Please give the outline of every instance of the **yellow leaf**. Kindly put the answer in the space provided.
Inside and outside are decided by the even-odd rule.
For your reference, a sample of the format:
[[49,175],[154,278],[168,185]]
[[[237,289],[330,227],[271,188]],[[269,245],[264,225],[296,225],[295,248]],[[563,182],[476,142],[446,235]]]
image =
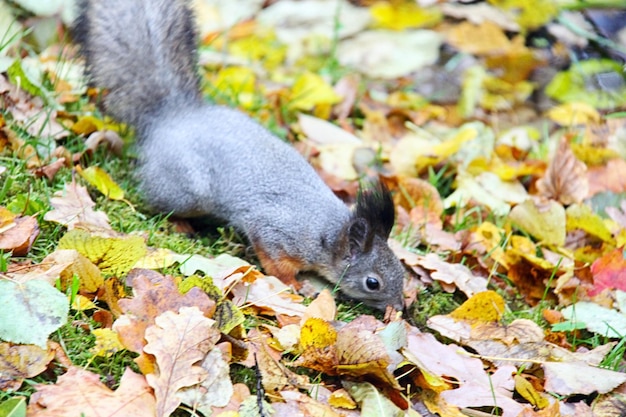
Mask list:
[[571,103],[562,104],[554,107],[547,112],[547,115],[551,120],[564,126],[585,125],[596,123],[600,123],[601,117],[597,110],[588,104],[580,102],[569,102]]
[[468,22],[465,22],[455,25],[449,31],[447,35],[447,39],[450,44],[461,51],[474,55],[478,55],[501,54],[507,51],[511,46],[511,42],[502,29],[498,25],[487,20],[478,26]]
[[566,227],[566,219],[564,207],[555,201],[550,200],[540,206],[536,205],[533,200],[529,199],[513,208],[509,215],[509,219],[523,230],[530,234],[543,243],[548,245],[563,246],[565,243]]
[[532,384],[520,375],[514,375],[515,387],[515,391],[519,394],[531,404],[535,406],[540,409],[542,409],[546,407],[550,404],[548,400],[542,396],[539,392],[536,391]]
[[582,204],[573,204],[566,209],[566,227],[568,231],[580,229],[595,237],[614,246],[615,242],[610,231],[606,226],[602,218],[596,214],[592,212],[589,206]]
[[85,256],[75,250],[65,250],[60,248],[47,256],[41,263],[59,264],[68,264],[60,273],[61,287],[63,290],[70,286],[74,275],[79,278],[80,285],[79,290],[89,293],[94,293],[103,285],[104,281],[100,270]]
[[81,135],[88,135],[94,132],[99,130],[103,130],[105,125],[103,121],[93,116],[89,115],[86,115],[81,117],[72,125],[71,130],[75,133]]
[[96,329],[92,331],[92,332],[96,338],[95,346],[91,349],[91,353],[95,356],[110,357],[115,353],[125,348],[120,341],[117,333],[111,329],[105,328],[103,329]]
[[109,237],[92,236],[86,231],[77,229],[73,229],[65,234],[59,241],[58,249],[74,249],[86,257],[100,269],[103,273],[113,275],[122,275],[128,272],[141,257],[145,255],[146,251],[146,246],[144,240],[138,236],[130,236],[117,238]]
[[284,61],[287,51],[287,46],[279,42],[273,30],[266,31],[257,30],[249,36],[239,39],[234,40],[228,44],[228,51],[233,55],[242,57],[249,61],[254,61],[261,64],[267,69],[271,70],[276,68]]
[[226,67],[219,71],[215,80],[215,84],[220,92],[229,96],[229,98],[246,108],[250,108],[254,103],[254,97],[256,77],[252,69],[247,67]]
[[86,297],[79,294],[74,298],[71,308],[77,311],[85,311],[90,310],[98,308],[97,307],[93,302]]
[[465,320],[487,322],[495,322],[500,320],[504,311],[505,305],[504,299],[500,295],[493,291],[483,291],[485,292],[478,293],[470,298],[459,307],[450,313],[450,316],[456,319]]
[[416,162],[417,170],[420,171],[428,166],[435,165],[459,151],[462,145],[466,142],[472,140],[477,137],[479,132],[475,128],[469,127],[461,127],[452,138],[445,141],[432,147],[429,155],[423,155],[419,156]]
[[309,318],[302,326],[300,337],[300,346],[303,351],[309,348],[324,348],[334,344],[337,339],[337,332],[329,323],[324,320],[317,318]]
[[322,105],[330,105],[338,103],[342,100],[335,92],[331,86],[319,75],[309,72],[305,72],[296,79],[291,89],[291,100],[289,104],[290,109],[308,111],[312,110],[314,107]]
[[421,8],[415,3],[410,3],[404,2],[398,3],[378,2],[370,7],[370,12],[377,27],[401,31],[409,28],[430,27],[441,21],[442,15],[439,9],[433,8]]
[[115,200],[124,200],[124,192],[115,181],[111,178],[107,172],[98,167],[93,166],[83,169],[78,164],[76,168],[79,174],[90,184],[95,187],[108,198]]
[[589,144],[588,145],[575,143],[570,143],[570,148],[577,159],[589,166],[601,166],[604,168],[608,161],[621,157],[616,150],[609,148],[598,147],[597,145]]
[[345,389],[341,388],[333,392],[330,396],[328,400],[329,405],[339,408],[348,409],[355,409],[357,405],[350,395]]

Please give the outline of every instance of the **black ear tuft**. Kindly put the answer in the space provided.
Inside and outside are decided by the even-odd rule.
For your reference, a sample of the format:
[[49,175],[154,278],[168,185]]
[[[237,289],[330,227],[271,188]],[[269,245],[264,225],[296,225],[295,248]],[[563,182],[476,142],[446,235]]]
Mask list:
[[357,219],[363,219],[368,226],[368,229],[374,234],[386,238],[388,237],[394,224],[395,218],[395,211],[392,197],[386,186],[378,181],[369,185],[360,187],[357,199],[356,207],[354,215]]

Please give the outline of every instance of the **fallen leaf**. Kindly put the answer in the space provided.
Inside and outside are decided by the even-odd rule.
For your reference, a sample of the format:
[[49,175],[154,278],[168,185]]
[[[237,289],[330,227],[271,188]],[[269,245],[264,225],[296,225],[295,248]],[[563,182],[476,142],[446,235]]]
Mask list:
[[198,306],[208,318],[213,315],[215,303],[201,290],[197,288],[192,289],[184,295],[180,294],[176,285],[171,277],[164,276],[149,270],[134,270],[127,276],[126,283],[133,288],[134,298],[119,300],[119,305],[124,313],[114,324],[113,328],[119,335],[120,339],[126,348],[134,352],[141,353],[145,344],[144,337],[145,329],[153,324],[156,317],[167,311],[177,311],[182,307]]
[[0,305],[4,307],[0,309],[0,339],[13,343],[34,344],[44,349],[49,335],[68,321],[69,303],[65,295],[46,282],[38,280],[31,280],[24,283],[0,279]]
[[626,333],[626,314],[620,313],[614,310],[603,307],[597,304],[585,301],[576,303],[565,308],[561,312],[566,319],[574,323],[583,323],[587,329],[600,335],[615,338],[622,338]]
[[59,273],[59,277],[61,281],[61,288],[64,290],[72,285],[72,281],[75,276],[79,278],[79,290],[89,293],[95,293],[104,284],[104,280],[100,271],[91,261],[77,251],[69,249],[59,249],[47,255],[42,262],[51,264],[66,265]]
[[567,396],[578,394],[589,395],[594,392],[603,393],[609,392],[626,381],[626,374],[605,369],[593,367],[583,362],[570,362],[566,363],[556,362],[547,362],[542,365],[545,373],[545,391]]
[[233,301],[238,307],[247,306],[255,306],[260,308],[265,311],[297,317],[302,317],[306,308],[302,304],[302,297],[291,293],[291,289],[277,278],[272,276],[264,276],[258,278],[250,284],[239,282],[232,289],[233,297]]
[[73,178],[71,183],[64,185],[64,189],[56,192],[50,199],[50,205],[54,208],[44,215],[44,220],[56,222],[65,226],[70,230],[78,226],[87,230],[111,230],[108,217],[106,213],[93,210],[95,204],[91,199],[86,188],[77,184]]
[[318,295],[307,307],[302,316],[301,323],[303,324],[310,318],[318,318],[329,322],[335,320],[337,309],[334,299],[329,289],[325,288]]
[[366,417],[378,417],[382,416],[389,417],[404,417],[404,412],[400,409],[391,401],[379,392],[374,385],[366,382],[360,383],[355,383],[346,381],[342,383],[346,389],[359,405],[361,412],[361,416]]
[[230,378],[229,369],[229,365],[224,359],[221,350],[217,347],[213,347],[205,357],[200,365],[207,373],[207,377],[199,385],[181,389],[176,395],[183,403],[195,410],[198,410],[206,415],[211,415],[212,411],[212,407],[223,407],[227,405],[234,393],[233,385]]
[[499,294],[494,291],[484,291],[476,294],[471,297],[455,310],[450,313],[451,317],[458,320],[463,320],[489,322],[496,322],[500,320],[505,310],[505,301]]
[[470,270],[466,266],[459,264],[451,264],[446,262],[433,253],[430,253],[418,259],[419,265],[431,271],[431,277],[436,280],[448,284],[453,284],[470,298],[475,294],[481,292],[486,291],[487,280],[483,278],[473,275]]
[[86,257],[100,269],[104,274],[115,275],[122,275],[128,272],[140,258],[144,256],[147,250],[145,242],[143,238],[135,235],[131,235],[116,237],[104,237],[93,235],[84,230],[78,229],[74,229],[67,232],[59,241],[57,249],[74,249]]
[[78,164],[75,169],[86,181],[97,189],[106,197],[113,200],[124,200],[124,192],[114,180],[110,176],[107,172],[97,166],[93,166],[83,169]]
[[565,211],[562,205],[552,200],[545,202],[537,203],[530,199],[512,208],[508,218],[522,229],[546,245],[562,246],[565,244],[566,226],[566,218]]
[[146,344],[142,350],[146,353],[154,355],[157,366],[154,373],[146,374],[147,383],[155,390],[157,416],[168,416],[178,407],[182,400],[177,394],[180,389],[202,383],[208,377],[208,370],[195,364],[203,359],[219,339],[219,331],[213,326],[214,321],[205,317],[197,307],[181,307],[178,313],[168,310],[155,318],[155,324],[147,328],[145,332]]
[[114,354],[125,348],[120,341],[117,332],[111,329],[102,328],[91,330],[96,339],[94,347],[91,350],[93,356],[110,357]]
[[560,142],[558,147],[552,159],[549,164],[545,174],[542,178],[538,180],[536,186],[541,195],[545,197],[554,199],[565,205],[576,203],[580,203],[588,195],[589,185],[586,174],[587,169],[586,165],[577,159],[571,149],[567,140],[564,137]]
[[23,256],[27,254],[39,233],[39,229],[37,221],[35,217],[28,216],[24,217],[14,217],[10,223],[1,225],[0,230],[0,251],[12,252],[14,256]]
[[32,378],[40,374],[46,370],[48,365],[54,357],[54,351],[49,347],[42,348],[36,345],[16,344],[4,341],[0,343],[0,372],[3,376],[0,380],[0,389],[5,390],[18,390],[22,384],[23,380],[27,378]]
[[27,416],[41,417],[76,416],[82,415],[89,416],[105,416],[126,417],[149,416],[156,415],[156,406],[154,397],[143,376],[136,374],[129,369],[124,372],[117,390],[113,392],[100,381],[100,376],[76,367],[70,367],[67,372],[59,377],[55,385],[35,384],[36,391],[31,397],[28,408]]
[[591,271],[593,275],[593,280],[594,284],[592,289],[588,291],[590,296],[594,296],[606,289],[616,289],[626,291],[626,254],[625,249],[616,249],[607,253],[594,261],[591,267]]
[[[344,66],[353,68],[373,78],[393,78],[406,75],[434,63],[439,56],[439,50],[442,43],[442,37],[438,33],[428,30],[420,30],[400,32],[381,30],[371,30],[362,32],[352,38],[344,40],[339,43],[337,53],[340,63]],[[420,50],[420,54],[414,54],[416,50]]]

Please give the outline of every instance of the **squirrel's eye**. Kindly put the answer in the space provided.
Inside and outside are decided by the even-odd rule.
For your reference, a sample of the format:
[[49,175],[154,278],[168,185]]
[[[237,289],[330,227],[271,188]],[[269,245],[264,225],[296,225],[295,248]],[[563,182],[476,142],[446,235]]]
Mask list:
[[373,277],[367,277],[365,281],[365,283],[368,289],[374,291],[378,290],[380,289],[380,285],[379,280]]

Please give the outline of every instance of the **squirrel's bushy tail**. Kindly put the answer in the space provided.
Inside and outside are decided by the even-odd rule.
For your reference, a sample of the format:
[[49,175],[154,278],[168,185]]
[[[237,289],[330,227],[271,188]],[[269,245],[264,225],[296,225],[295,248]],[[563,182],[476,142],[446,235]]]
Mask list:
[[141,129],[162,111],[188,105],[200,100],[199,79],[196,66],[196,36],[193,15],[186,0],[81,0],[79,16],[74,27],[74,35],[79,44],[86,59],[87,71],[91,84],[109,90],[104,100],[105,109],[112,117]]

